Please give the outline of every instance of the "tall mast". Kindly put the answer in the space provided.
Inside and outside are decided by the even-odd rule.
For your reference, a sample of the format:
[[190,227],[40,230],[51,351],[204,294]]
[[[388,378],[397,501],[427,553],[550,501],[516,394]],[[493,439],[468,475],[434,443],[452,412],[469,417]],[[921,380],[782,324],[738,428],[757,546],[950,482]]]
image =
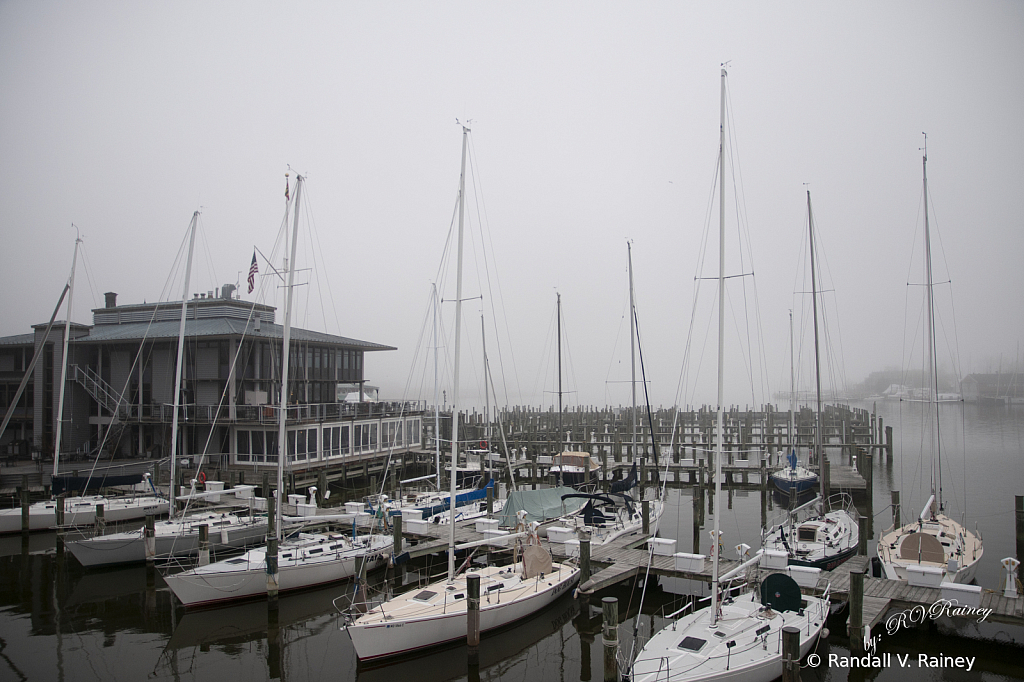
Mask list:
[[466,160],[469,128],[463,125],[463,138],[459,195],[459,208],[456,305],[453,385],[452,438],[449,510],[450,520],[449,526],[448,583],[453,583],[455,574],[455,513],[456,491],[456,467],[458,459],[459,387],[461,336],[463,239],[464,225],[465,183]]
[[434,413],[435,455],[436,487],[439,494],[441,489],[441,472],[439,416],[439,412],[438,393],[439,389],[438,366],[438,348],[439,344],[438,335],[438,296],[436,283],[432,286],[433,298],[434,372]]
[[176,363],[176,374],[173,407],[171,442],[170,474],[168,502],[169,516],[174,518],[176,509],[176,463],[180,402],[181,379],[183,370],[184,337],[187,313],[187,305],[194,246],[195,234],[199,215],[199,211],[195,211],[190,224],[190,230],[189,249],[184,280],[178,336],[178,343]]
[[489,453],[484,455],[487,460],[487,467],[489,472],[491,469],[489,451],[490,450],[491,430],[491,418],[489,398],[490,394],[488,387],[487,375],[488,371],[488,361],[486,347],[486,343],[485,322],[483,314],[481,314],[481,330],[483,361],[485,398],[485,440],[487,443],[487,448],[483,448]]
[[719,542],[721,507],[721,478],[724,432],[724,354],[725,250],[725,110],[726,97],[725,88],[727,72],[723,67],[721,71],[720,134],[719,178],[720,196],[720,226],[718,335],[717,439],[715,457],[715,499],[720,501],[716,509],[712,539],[713,570],[711,625],[717,625],[719,612]]
[[82,240],[76,235],[73,263],[68,287],[69,291],[64,332],[62,357],[63,361],[61,373],[55,434],[53,476],[58,476],[58,464],[62,434],[63,410],[68,359],[70,328],[78,247]]
[[[631,389],[632,411],[632,453],[635,462],[638,458],[637,431],[638,418],[637,414],[636,381],[636,320],[634,312],[635,302],[634,298],[633,275],[631,256],[631,243],[627,241],[629,288],[630,325],[631,343]],[[639,487],[642,495],[643,486]],[[655,436],[652,432],[652,441]]]
[[821,433],[821,414],[822,410],[821,395],[820,363],[817,298],[815,256],[813,225],[810,194],[807,190],[809,234],[810,238],[810,256],[812,287],[812,300],[814,327],[815,351],[816,401],[815,434],[814,438],[815,448],[815,461],[820,464],[823,455]]
[[277,494],[275,526],[275,538],[281,540],[282,511],[283,505],[282,494],[285,462],[287,458],[287,436],[286,431],[290,350],[291,320],[297,236],[299,221],[301,190],[305,179],[297,174],[295,195],[291,200],[294,202],[293,221],[293,231],[289,258],[286,252],[284,269],[288,274],[285,302],[282,348],[282,367],[279,418],[277,484]]
[[941,477],[941,448],[939,431],[937,362],[936,358],[932,260],[931,252],[928,201],[927,168],[927,138],[925,134],[925,147],[922,161],[923,173],[923,180],[926,260],[925,261],[927,285],[926,289],[927,307],[927,343],[926,354],[929,400],[929,410],[934,411],[935,417],[929,425],[929,437],[934,455],[932,459],[931,474],[932,493],[936,495],[937,508],[941,512],[943,508]]
[[792,310],[789,311],[790,333],[791,377],[791,383],[789,433],[792,449],[795,453],[797,442],[795,427],[795,382],[794,349],[793,316]]
[[558,482],[560,487],[564,479],[562,451],[564,452],[562,414],[563,407],[562,398],[562,370],[561,347],[562,340],[561,325],[561,312],[560,293],[557,293],[557,347],[558,369],[558,424],[559,436],[558,440],[559,454],[559,471]]

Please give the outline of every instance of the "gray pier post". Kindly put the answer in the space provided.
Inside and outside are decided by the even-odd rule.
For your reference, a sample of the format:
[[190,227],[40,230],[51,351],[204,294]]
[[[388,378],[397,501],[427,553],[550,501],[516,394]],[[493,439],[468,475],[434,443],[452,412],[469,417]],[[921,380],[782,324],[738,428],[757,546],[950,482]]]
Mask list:
[[604,675],[604,682],[618,682],[618,664],[617,660],[618,648],[618,600],[614,597],[606,597],[602,598],[603,614]]

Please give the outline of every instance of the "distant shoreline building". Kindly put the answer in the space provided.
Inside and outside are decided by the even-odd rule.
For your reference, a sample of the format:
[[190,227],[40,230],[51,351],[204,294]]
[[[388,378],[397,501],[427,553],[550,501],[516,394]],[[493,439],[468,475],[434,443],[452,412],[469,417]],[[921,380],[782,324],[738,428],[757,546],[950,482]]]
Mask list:
[[965,401],[992,404],[1019,404],[1024,403],[1024,375],[1015,372],[1011,373],[983,374],[970,374],[961,381],[961,391]]
[[[117,306],[116,293],[107,293],[104,307],[93,310],[93,326],[71,323],[60,460],[93,459],[101,445],[106,454],[161,458],[169,455],[181,301]],[[282,327],[276,323],[273,306],[233,299],[227,285],[222,296],[197,294],[187,304],[184,363],[180,403],[180,458],[204,453],[215,466],[240,465],[269,469],[277,467]],[[325,466],[344,458],[394,449],[402,452],[420,447],[423,407],[420,403],[364,402],[377,391],[365,383],[364,354],[397,349],[391,346],[295,328],[291,332],[287,427],[288,451],[287,468]],[[0,338],[0,410],[5,414],[38,346],[46,346],[6,431],[0,435],[0,457],[52,459],[65,325],[57,322],[44,340],[46,324],[33,325],[33,333]]]

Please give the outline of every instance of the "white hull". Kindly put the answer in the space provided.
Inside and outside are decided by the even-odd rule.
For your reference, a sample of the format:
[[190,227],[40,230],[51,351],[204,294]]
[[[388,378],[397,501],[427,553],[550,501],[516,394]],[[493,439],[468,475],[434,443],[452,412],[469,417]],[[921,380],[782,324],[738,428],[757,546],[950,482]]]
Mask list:
[[[388,535],[361,536],[354,547],[349,537],[338,535],[302,534],[299,539],[281,542],[278,552],[278,588],[280,592],[305,588],[350,578],[356,575],[364,556],[368,562],[367,570],[372,570],[385,563],[393,541]],[[217,562],[183,572],[164,576],[165,582],[178,599],[186,606],[197,606],[267,595],[266,546],[248,551],[239,557]]]
[[[877,552],[886,578],[896,580],[907,580],[907,567],[912,565],[932,567],[943,570],[942,580],[962,584],[971,583],[975,577],[977,566],[983,555],[983,546],[981,540],[955,520],[940,514],[931,520],[909,524],[883,534],[878,543]],[[928,543],[935,548],[930,556],[926,551],[903,551],[903,541],[918,535],[926,535],[935,540]],[[947,540],[948,544],[942,544],[941,539]]]
[[[243,547],[265,541],[267,530],[266,517],[237,517],[231,514],[199,513],[182,519],[161,521],[155,525],[155,554],[157,559],[198,554],[199,548],[199,525],[206,524],[209,528],[209,549],[214,553],[225,549]],[[147,560],[142,528],[138,530],[76,540],[65,538],[66,547],[83,566],[91,567],[140,562]]]
[[[109,523],[142,519],[151,514],[159,516],[166,513],[166,500],[153,496],[143,496],[126,498],[94,496],[65,498],[64,525],[93,525],[95,521],[95,508],[97,504],[104,504],[104,520]],[[52,500],[30,504],[29,511],[29,531],[56,530],[56,502]],[[22,530],[22,508],[0,509],[0,534],[18,532]]]
[[[399,596],[379,608],[375,608],[346,627],[359,659],[364,661],[411,653],[423,649],[465,639],[467,635],[467,618],[466,577],[462,575],[456,578],[451,587],[443,580]],[[481,576],[480,633],[499,628],[526,617],[545,607],[572,587],[579,579],[579,568],[563,564],[553,564],[551,573],[520,581],[518,577],[521,565],[517,564],[507,569],[490,566],[474,573]],[[439,596],[432,603],[415,600],[416,595],[429,592]]]
[[[781,638],[783,626],[794,626],[800,630],[800,653],[801,659],[811,650],[819,635],[829,612],[827,601],[812,597],[805,597],[807,605],[802,614],[795,612],[763,611],[751,592],[722,607],[722,616],[713,628],[709,622],[710,607],[685,616],[657,633],[649,640],[633,663],[630,678],[631,682],[685,682],[691,680],[710,680],[716,682],[771,682],[783,674],[783,662]],[[680,648],[685,638],[705,642],[698,651]],[[735,643],[733,647],[726,647],[730,641]]]

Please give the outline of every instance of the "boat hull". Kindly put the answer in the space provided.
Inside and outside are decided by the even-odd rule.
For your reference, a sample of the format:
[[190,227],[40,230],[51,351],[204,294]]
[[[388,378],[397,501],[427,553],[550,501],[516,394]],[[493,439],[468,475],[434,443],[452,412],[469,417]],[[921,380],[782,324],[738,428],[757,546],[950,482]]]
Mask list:
[[[92,496],[77,498],[65,498],[64,525],[75,526],[95,525],[96,516],[96,504],[104,504],[104,520],[109,523],[143,519],[148,515],[161,515],[166,513],[166,500],[151,496],[121,499]],[[29,531],[52,530],[56,529],[56,502],[51,500],[29,505]],[[18,532],[22,531],[22,510],[18,508],[0,510],[0,534]]]
[[[143,562],[147,560],[144,539],[141,530],[83,539],[67,541],[64,545],[84,567],[93,567]],[[209,535],[209,548],[212,553],[232,548],[239,548],[265,541],[267,524],[263,522],[236,526],[219,531],[213,528]],[[157,559],[198,554],[199,548],[198,531],[183,534],[165,535],[157,534],[155,538],[155,553]]]
[[[772,682],[783,674],[782,627],[793,626],[799,629],[801,659],[809,653],[815,644],[827,617],[829,608],[826,600],[810,597],[806,598],[808,605],[801,613],[785,612],[762,616],[758,615],[759,605],[749,593],[737,599],[734,605],[723,607],[722,623],[728,623],[729,637],[718,642],[714,634],[721,626],[711,627],[709,621],[710,607],[684,617],[655,634],[646,644],[633,664],[630,676],[631,682],[684,682],[710,679],[715,682]],[[687,651],[682,644],[686,640],[706,642],[699,651]],[[726,640],[732,641],[734,646],[726,648]],[[743,626],[744,619],[751,621],[748,626]]]
[[[345,627],[361,662],[399,656],[465,639],[467,635],[467,599],[450,603],[447,612],[409,619],[396,618],[390,621],[361,624],[357,621]],[[480,615],[480,632],[484,633],[500,628],[531,615],[551,603],[579,581],[579,568],[556,564],[557,568],[545,578],[539,577],[529,580],[534,585],[530,593],[506,602],[497,598],[494,603],[487,603],[487,594],[481,594]],[[477,573],[497,572],[497,567],[489,567]],[[444,590],[444,582],[426,588]]]
[[[202,606],[263,596],[267,595],[266,547],[248,551],[241,557],[219,562],[180,573],[165,575],[164,580],[181,603],[188,607]],[[373,536],[368,552],[359,549],[324,555],[314,560],[291,563],[284,555],[289,551],[285,544],[279,549],[278,592],[303,589],[347,579],[355,576],[365,555],[367,559],[367,571],[383,566],[387,559],[387,551],[391,545],[391,539],[386,536]]]

